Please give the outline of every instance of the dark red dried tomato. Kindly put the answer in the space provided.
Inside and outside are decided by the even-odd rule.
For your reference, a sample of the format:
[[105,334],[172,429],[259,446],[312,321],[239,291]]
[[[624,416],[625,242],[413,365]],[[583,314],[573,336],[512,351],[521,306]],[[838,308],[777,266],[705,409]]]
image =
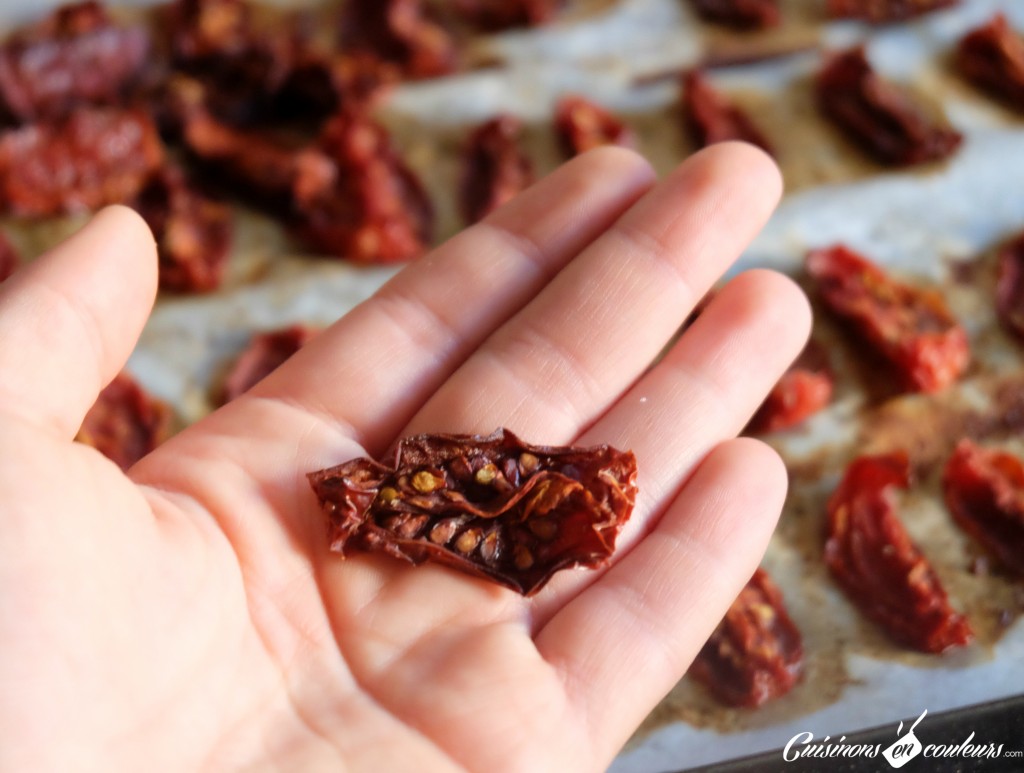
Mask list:
[[770,154],[773,152],[770,144],[759,129],[751,121],[746,114],[710,85],[706,77],[699,71],[694,70],[684,74],[682,103],[685,122],[695,143],[702,147],[719,142],[734,140],[744,141],[756,145]]
[[422,0],[350,0],[341,17],[341,38],[346,52],[364,51],[400,66],[405,75],[411,78],[430,78],[451,72],[458,66],[458,53],[454,41],[448,32],[432,19]]
[[459,188],[461,213],[466,223],[475,223],[516,196],[534,181],[533,166],[520,145],[522,122],[510,115],[500,115],[474,130],[468,139],[462,154],[462,168]]
[[122,372],[101,392],[96,402],[87,414],[76,438],[80,442],[95,448],[123,469],[127,469],[165,440],[170,432],[171,411],[167,405],[149,395],[126,372]]
[[967,367],[970,357],[968,340],[964,330],[951,315],[942,297],[934,291],[918,289],[896,282],[874,263],[842,245],[811,251],[805,265],[825,306],[892,365],[904,388],[910,391],[935,392],[954,382]]
[[1016,110],[1024,111],[1024,40],[1011,29],[1005,16],[1001,13],[995,15],[988,23],[970,32],[961,39],[957,47],[956,62],[959,70],[968,80],[979,88],[1004,101]]
[[938,653],[970,643],[974,636],[966,619],[952,609],[939,579],[929,563],[909,537],[896,515],[893,490],[909,486],[909,463],[906,453],[897,452],[886,455],[859,457],[850,464],[843,479],[828,502],[828,535],[824,555],[827,567],[851,600],[895,641],[923,652]]
[[962,135],[950,127],[937,124],[930,120],[910,95],[902,88],[876,74],[867,60],[862,46],[832,56],[816,78],[816,95],[819,108],[850,140],[856,143],[882,164],[901,166],[913,165],[945,158],[957,150],[962,141]]
[[779,25],[781,18],[778,0],[692,0],[692,4],[699,15],[706,20],[739,29],[761,29]]
[[546,23],[553,19],[558,10],[564,5],[564,0],[454,0],[453,9],[463,20],[480,30],[494,32],[517,27],[538,26]]
[[580,96],[570,95],[562,98],[557,104],[555,114],[555,125],[564,153],[571,157],[604,145],[616,145],[632,148],[636,143],[635,136],[630,128],[604,108]]
[[996,291],[996,310],[1001,323],[1007,331],[1024,341],[1024,234],[1021,234],[999,251]]
[[319,331],[315,328],[304,325],[294,325],[283,329],[254,335],[246,348],[239,356],[225,379],[219,401],[223,404],[235,399],[247,391],[282,364],[301,348]]
[[943,477],[944,494],[947,505],[957,523],[1010,571],[1024,577],[1024,462],[1018,457],[1006,452],[981,448],[966,438],[960,442],[946,466]]
[[202,195],[187,179],[179,167],[168,165],[152,177],[134,205],[153,230],[158,245],[160,289],[173,292],[210,292],[220,286],[225,270],[232,237],[231,213],[227,207]]
[[382,552],[417,564],[431,560],[495,582],[527,595],[533,595],[559,570],[579,566],[602,567],[613,553],[617,534],[630,515],[636,495],[636,461],[634,455],[603,446],[588,448],[534,446],[524,443],[508,430],[499,430],[490,436],[423,435],[401,439],[382,464],[363,457],[308,476],[320,503],[328,515],[331,549],[345,555],[354,551]]
[[244,0],[178,0],[166,8],[164,24],[169,37],[173,66],[202,80],[207,89],[207,105],[216,116],[234,123],[250,123],[273,116],[277,94],[291,72],[301,41],[293,19],[286,13],[277,11],[272,24],[257,25],[254,19],[253,6]]
[[276,109],[279,115],[287,116],[291,119],[322,121],[342,110],[365,110],[381,98],[401,79],[401,71],[397,66],[365,52],[330,54],[319,54],[309,52],[297,59],[275,97]]
[[6,235],[0,232],[0,282],[6,280],[17,268],[20,262],[20,258],[16,250],[9,240]]
[[91,108],[77,111],[58,124],[32,124],[0,135],[0,208],[14,215],[34,217],[70,212],[94,210],[105,205],[133,200],[163,161],[163,147],[152,120],[143,112],[104,108]]
[[434,215],[432,205],[420,180],[396,152],[385,129],[365,115],[345,111],[326,124],[317,149],[332,163],[335,170],[335,184],[329,189],[320,186],[315,174],[309,174],[309,190],[297,190],[294,229],[297,235],[313,248],[329,254],[362,262],[393,262],[411,259],[423,253],[431,241]]
[[957,5],[960,0],[827,0],[827,14],[833,18],[856,18],[876,24],[906,20],[918,16]]
[[64,118],[75,108],[85,105],[112,105],[121,103],[138,80],[150,49],[148,32],[143,27],[116,27],[98,2],[84,2],[62,7],[41,22],[15,33],[0,49],[0,111],[19,123]]
[[758,569],[729,610],[693,663],[688,673],[702,684],[722,703],[732,706],[754,708],[788,693],[799,680],[803,670],[803,654],[802,637],[786,610],[781,592],[765,571]]
[[834,375],[829,365],[827,351],[813,340],[794,364],[783,376],[770,393],[749,425],[749,431],[754,433],[773,432],[796,426],[825,407],[831,401],[835,380]]

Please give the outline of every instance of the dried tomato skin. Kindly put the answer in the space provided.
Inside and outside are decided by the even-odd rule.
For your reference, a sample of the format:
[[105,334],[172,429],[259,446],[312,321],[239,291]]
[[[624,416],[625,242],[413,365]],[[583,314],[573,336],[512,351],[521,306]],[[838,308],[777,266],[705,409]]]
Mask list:
[[318,150],[335,168],[334,186],[321,187],[315,174],[308,175],[312,181],[308,191],[298,190],[296,195],[294,232],[310,246],[331,255],[365,263],[388,263],[409,260],[425,252],[433,237],[434,210],[423,184],[394,148],[386,129],[359,112],[343,111],[326,124],[319,141]]
[[399,66],[407,77],[417,79],[436,77],[454,71],[459,65],[458,51],[449,33],[432,19],[422,0],[351,0],[341,15],[340,32],[344,50],[366,52]]
[[852,602],[896,642],[926,653],[940,653],[972,642],[973,633],[966,619],[952,609],[939,579],[929,563],[909,537],[897,517],[893,500],[893,489],[909,486],[909,462],[906,453],[896,452],[888,455],[859,457],[849,464],[843,479],[828,502],[828,534],[824,554],[826,565]]
[[182,169],[173,165],[167,165],[151,178],[133,205],[153,230],[158,245],[159,265],[159,285],[161,290],[178,293],[205,293],[218,289],[222,282],[232,241],[232,219],[228,207],[203,195],[186,177]]
[[125,470],[152,451],[166,439],[170,432],[171,412],[167,405],[147,394],[131,376],[123,371],[101,392],[96,402],[88,412],[76,438],[78,442],[91,446]]
[[54,124],[31,124],[0,135],[0,209],[16,216],[35,217],[94,210],[106,205],[133,201],[150,177],[162,165],[164,154],[163,146],[153,122],[145,112],[108,108],[90,108],[76,111],[64,121]]
[[318,332],[314,327],[298,324],[278,330],[254,335],[245,349],[238,357],[224,381],[223,387],[218,401],[223,404],[235,399],[247,391],[281,365],[308,342]]
[[454,0],[453,9],[462,19],[481,31],[496,32],[512,28],[540,26],[552,20],[564,3],[564,0]]
[[828,118],[852,141],[860,146],[879,163],[894,166],[909,166],[943,159],[954,153],[962,143],[962,135],[954,129],[931,122],[910,96],[902,88],[876,75],[867,60],[862,46],[833,55],[814,81],[819,110]]
[[17,268],[20,262],[20,258],[17,251],[6,236],[0,231],[0,282],[2,282],[11,276]]
[[827,354],[822,347],[812,341],[805,351],[774,387],[750,423],[749,431],[755,433],[775,432],[794,427],[821,410],[831,401],[835,382],[835,377],[829,366]]
[[520,146],[522,123],[512,115],[500,115],[475,129],[469,137],[463,150],[462,170],[459,188],[460,196],[460,210],[465,221],[470,224],[478,221],[513,198],[531,184],[534,178],[532,163]]
[[1002,100],[1009,106],[1019,111],[1024,111],[1024,40],[1012,30],[1005,16],[999,12],[986,24],[966,34],[958,44],[956,54],[956,65],[965,78],[982,90]]
[[744,30],[762,29],[779,25],[781,18],[778,0],[692,0],[692,4],[699,15],[705,20]]
[[771,145],[763,134],[753,123],[745,113],[712,87],[705,76],[697,69],[685,74],[683,78],[683,115],[690,134],[696,144],[702,148],[715,143],[735,140],[747,142],[761,148],[771,155],[773,151]]
[[381,552],[417,564],[430,560],[497,583],[525,595],[534,595],[558,570],[580,566],[596,568],[604,565],[613,553],[617,534],[631,513],[636,494],[636,461],[634,456],[606,446],[580,448],[527,445],[506,429],[488,436],[456,435],[422,435],[401,439],[382,464],[363,457],[307,476],[328,518],[331,549],[344,555],[354,552]]
[[16,32],[0,49],[0,111],[18,123],[65,118],[75,108],[88,105],[121,105],[139,78],[151,49],[151,40],[143,27],[116,27],[97,2],[84,2],[58,9],[38,24]]
[[726,615],[697,656],[688,673],[703,685],[723,704],[737,707],[756,708],[789,692],[801,678],[803,671],[803,647],[801,633],[788,614],[781,592],[766,572],[758,569],[728,611]]
[[1007,570],[1018,576],[1024,576],[1024,461],[1010,453],[982,448],[966,439],[960,442],[946,466],[943,476],[943,486],[946,504],[958,525],[1001,562]]
[[909,391],[934,392],[943,389],[958,379],[969,363],[970,353],[967,335],[950,313],[943,299],[936,293],[918,289],[896,282],[874,263],[842,245],[812,251],[807,257],[806,268],[825,306],[890,363],[904,388]]
[[1022,234],[999,250],[995,302],[998,317],[1003,327],[1020,341],[1024,342],[1024,234]]
[[924,14],[958,5],[960,0],[828,0],[827,13],[831,18],[854,18],[877,24],[907,20]]
[[636,141],[633,131],[603,107],[580,96],[568,95],[559,100],[555,112],[555,126],[564,154],[569,157],[581,154],[589,150],[606,145],[616,145],[629,148],[635,147]]

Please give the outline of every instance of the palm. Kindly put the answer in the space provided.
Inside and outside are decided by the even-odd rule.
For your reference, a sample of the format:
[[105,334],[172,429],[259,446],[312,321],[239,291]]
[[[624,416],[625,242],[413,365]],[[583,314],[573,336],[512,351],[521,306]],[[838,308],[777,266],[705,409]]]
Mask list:
[[[757,271],[733,282],[657,368],[639,376],[688,310],[760,225],[776,195],[772,171],[752,150],[730,147],[703,154],[652,191],[647,167],[623,151],[597,152],[569,165],[491,218],[413,266],[245,396],[178,436],[124,476],[93,452],[66,442],[99,386],[119,368],[147,311],[138,287],[153,284],[152,268],[138,261],[139,228],[126,213],[108,213],[89,231],[10,281],[0,295],[0,362],[17,374],[4,388],[0,477],[3,500],[0,581],[10,602],[0,606],[0,679],[19,686],[0,697],[0,723],[17,742],[0,748],[5,767],[106,765],[227,768],[276,764],[291,769],[327,763],[377,770],[408,766],[486,770],[600,769],[684,669],[755,565],[777,514],[785,482],[770,452],[750,441],[722,442],[737,432],[804,340],[806,309],[787,280]],[[436,566],[409,567],[372,555],[343,561],[327,553],[323,525],[303,473],[359,455],[378,455],[399,435],[420,431],[486,432],[505,425],[536,443],[606,442],[637,451],[642,496],[611,570],[563,573],[533,600]],[[33,359],[32,348],[2,343],[41,331],[37,310],[17,300],[33,293],[50,300],[68,326],[61,348],[72,362]],[[78,287],[107,286],[118,270],[133,277],[114,304],[122,317],[85,325],[101,304]]]

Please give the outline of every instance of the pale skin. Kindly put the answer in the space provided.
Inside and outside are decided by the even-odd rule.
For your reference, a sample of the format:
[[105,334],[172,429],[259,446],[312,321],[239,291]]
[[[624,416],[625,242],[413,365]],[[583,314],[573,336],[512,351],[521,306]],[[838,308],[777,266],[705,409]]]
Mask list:
[[[126,208],[107,209],[70,240],[16,273],[0,292],[0,770],[347,770],[597,771],[604,769],[657,701],[676,683],[760,560],[784,500],[787,474],[776,454],[758,440],[734,438],[804,344],[811,320],[806,300],[790,279],[762,270],[738,274],[654,369],[648,367],[693,307],[761,228],[781,193],[778,172],[766,156],[748,146],[728,144],[697,154],[659,184],[643,159],[624,149],[600,149],[569,163],[487,219],[413,264],[246,395],[176,436],[126,474],[72,438],[99,391],[124,365],[150,312],[156,289],[155,249],[146,226]],[[635,451],[640,468],[638,505],[609,568],[563,572],[532,599],[447,568],[410,566],[379,555],[342,559],[328,552],[324,524],[304,474],[362,455],[379,456],[397,436],[426,431],[488,433],[502,425],[535,444],[608,444]]]

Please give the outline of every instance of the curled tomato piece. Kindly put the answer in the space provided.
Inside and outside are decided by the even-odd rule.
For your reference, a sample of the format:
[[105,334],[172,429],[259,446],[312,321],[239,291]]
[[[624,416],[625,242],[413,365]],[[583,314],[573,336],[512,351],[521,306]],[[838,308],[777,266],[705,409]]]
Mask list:
[[957,524],[1001,562],[1005,568],[1017,575],[1024,576],[1024,462],[1018,457],[1006,452],[984,449],[966,439],[960,442],[946,466],[943,476],[943,485],[946,503]]
[[451,35],[430,17],[429,11],[422,0],[350,0],[341,18],[341,35],[346,52],[363,51],[398,65],[406,76],[414,79],[434,77],[452,72],[458,66],[458,53]]
[[961,39],[957,48],[956,59],[957,67],[964,77],[979,88],[1002,100],[1015,109],[1024,111],[1024,40],[1012,30],[1003,14],[996,14],[988,23],[970,32]]
[[132,87],[138,82],[151,47],[148,32],[140,26],[117,28],[99,3],[88,1],[59,8],[39,23],[15,32],[0,49],[0,111],[19,123],[65,118],[75,108],[87,105],[115,105],[123,103]]
[[305,175],[313,180],[309,190],[297,189],[294,230],[310,246],[328,254],[364,262],[395,262],[417,257],[425,251],[432,238],[434,215],[433,207],[421,182],[394,149],[386,129],[361,113],[342,112],[327,124],[315,149],[334,166],[334,185],[328,188],[322,187],[315,175]]
[[533,165],[519,144],[523,124],[512,115],[501,115],[475,129],[470,136],[463,151],[462,169],[459,189],[460,195],[460,208],[466,223],[475,223],[513,198],[533,182]]
[[184,172],[177,166],[167,165],[152,177],[141,193],[135,205],[154,233],[158,245],[159,263],[159,283],[162,290],[184,293],[213,291],[220,286],[226,265],[232,237],[231,213],[227,207],[202,195],[186,178]]
[[248,123],[262,119],[273,113],[276,95],[290,73],[299,45],[298,35],[289,19],[279,12],[275,25],[256,26],[252,6],[244,0],[177,0],[165,10],[164,26],[169,36],[173,64],[179,70],[201,79],[207,90],[207,103],[216,116],[235,123]]
[[961,145],[962,135],[953,129],[932,122],[905,90],[877,75],[867,61],[863,47],[853,49],[833,55],[818,75],[815,82],[817,102],[820,110],[852,141],[860,146],[880,163],[897,166],[913,165],[948,157]]
[[802,637],[786,610],[781,592],[766,572],[759,568],[735,601],[691,666],[689,674],[703,685],[722,703],[732,706],[754,708],[788,693],[799,680],[803,670],[803,654]]
[[833,18],[854,18],[877,24],[907,20],[925,14],[957,5],[960,0],[827,0],[827,14]]
[[272,372],[306,344],[318,331],[314,328],[304,325],[293,325],[280,330],[254,335],[246,348],[239,356],[225,379],[219,403],[223,404],[235,399],[247,391]]
[[401,439],[381,463],[363,457],[307,476],[328,518],[331,549],[345,556],[353,552],[380,552],[417,564],[430,560],[505,586],[525,595],[534,595],[558,570],[580,566],[595,568],[606,564],[613,552],[617,535],[631,514],[636,494],[636,456],[603,445],[590,448],[537,446],[524,443],[507,429],[488,436],[452,435],[421,435]]
[[167,405],[147,394],[137,382],[126,372],[122,372],[101,392],[96,402],[87,414],[76,438],[77,441],[93,447],[123,469],[127,469],[165,440],[170,432],[171,411]]
[[952,609],[939,579],[929,563],[909,537],[896,514],[893,490],[909,486],[909,463],[906,453],[897,452],[880,456],[866,456],[855,459],[849,466],[840,484],[827,503],[828,531],[824,557],[829,570],[848,596],[864,614],[884,630],[894,641],[926,653],[939,653],[971,642],[973,633],[966,619]]
[[90,108],[76,111],[67,119],[55,124],[34,123],[0,135],[0,208],[17,216],[34,217],[97,209],[106,205],[134,200],[149,178],[162,165],[164,154],[163,146],[153,121],[144,112],[105,108]]
[[683,108],[684,118],[695,143],[702,147],[715,143],[733,140],[743,141],[756,145],[771,154],[772,150],[770,143],[744,112],[711,86],[706,77],[699,71],[693,70],[683,76]]
[[454,0],[453,8],[462,19],[478,29],[489,32],[495,32],[511,28],[539,26],[550,21],[564,3],[564,0]]
[[750,423],[749,430],[755,433],[778,431],[796,426],[825,407],[831,401],[835,379],[828,362],[828,355],[821,346],[812,341],[794,364],[774,387]]
[[1024,233],[1001,249],[998,258],[996,293],[996,309],[1000,322],[1007,331],[1024,341]]
[[4,233],[0,232],[0,282],[6,280],[18,267],[20,260],[18,253]]
[[778,0],[692,0],[692,4],[699,15],[705,20],[744,30],[759,29],[776,26],[781,22],[781,16]]
[[970,353],[966,333],[952,316],[940,294],[896,282],[874,263],[842,245],[812,251],[807,257],[806,268],[824,305],[856,334],[891,364],[904,388],[910,391],[933,392],[944,388],[958,379],[969,363]]
[[631,129],[607,110],[601,106],[580,96],[571,95],[561,98],[555,108],[555,125],[564,153],[570,157],[581,154],[591,149],[605,145],[617,145],[631,148],[635,146],[635,137]]

